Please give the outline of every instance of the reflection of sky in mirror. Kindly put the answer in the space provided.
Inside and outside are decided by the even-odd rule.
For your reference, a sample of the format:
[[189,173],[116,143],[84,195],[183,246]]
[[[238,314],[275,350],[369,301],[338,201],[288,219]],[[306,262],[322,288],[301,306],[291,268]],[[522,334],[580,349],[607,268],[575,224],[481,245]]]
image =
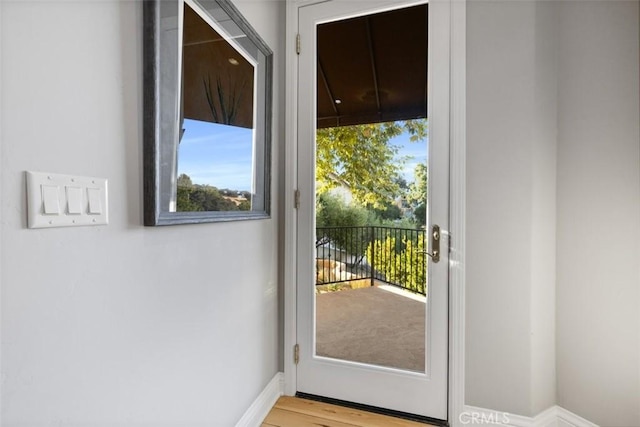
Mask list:
[[207,184],[218,188],[245,191],[252,191],[252,178],[253,130],[239,127],[207,122],[185,119],[183,126],[185,131],[179,146],[178,161],[178,174],[187,174],[194,184]]

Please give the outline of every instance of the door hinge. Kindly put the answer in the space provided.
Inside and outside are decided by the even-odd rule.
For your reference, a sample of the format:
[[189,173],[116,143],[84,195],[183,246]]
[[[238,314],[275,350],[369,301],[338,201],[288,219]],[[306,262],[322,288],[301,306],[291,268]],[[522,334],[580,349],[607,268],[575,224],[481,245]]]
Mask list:
[[299,33],[297,34],[296,35],[296,43],[295,41],[296,49],[296,53],[299,55],[301,51],[301,38]]
[[300,192],[299,190],[295,190],[294,193],[294,205],[295,209],[299,209],[300,205]]
[[294,363],[297,365],[299,362],[299,344],[295,344],[294,347]]

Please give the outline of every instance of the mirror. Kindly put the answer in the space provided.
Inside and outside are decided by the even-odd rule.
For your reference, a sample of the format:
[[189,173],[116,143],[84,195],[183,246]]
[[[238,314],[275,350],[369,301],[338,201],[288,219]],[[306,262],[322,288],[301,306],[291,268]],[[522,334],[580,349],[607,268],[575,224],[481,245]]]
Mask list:
[[144,2],[144,193],[145,197],[144,224],[150,226],[268,218],[270,213],[270,166],[272,52],[231,3],[226,0],[156,0]]

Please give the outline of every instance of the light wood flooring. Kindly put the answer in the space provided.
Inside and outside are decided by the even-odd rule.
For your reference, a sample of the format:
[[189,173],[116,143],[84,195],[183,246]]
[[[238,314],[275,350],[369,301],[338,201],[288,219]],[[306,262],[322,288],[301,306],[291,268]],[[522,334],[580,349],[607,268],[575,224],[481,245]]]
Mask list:
[[293,397],[283,396],[276,403],[263,422],[261,427],[384,427],[425,427],[428,425],[420,423],[349,408]]

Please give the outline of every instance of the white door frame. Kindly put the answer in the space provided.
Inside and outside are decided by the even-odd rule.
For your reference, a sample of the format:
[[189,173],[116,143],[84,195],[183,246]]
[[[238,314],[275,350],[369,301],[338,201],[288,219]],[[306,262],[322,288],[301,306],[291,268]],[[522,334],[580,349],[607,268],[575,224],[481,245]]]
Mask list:
[[[466,152],[465,148],[466,128],[466,0],[430,0],[450,3],[451,59],[450,70],[450,186],[451,190],[450,207],[450,237],[451,241],[449,299],[449,364],[448,419],[450,426],[461,426],[460,417],[464,409],[464,365],[465,261],[465,199],[466,191],[465,178]],[[296,218],[294,192],[297,187],[297,95],[298,89],[296,43],[298,23],[298,8],[305,5],[322,2],[327,0],[288,0],[286,14],[286,56],[285,145],[284,244],[284,350],[284,393],[293,396],[296,391],[296,366],[294,362],[294,346],[296,342],[296,264]]]

